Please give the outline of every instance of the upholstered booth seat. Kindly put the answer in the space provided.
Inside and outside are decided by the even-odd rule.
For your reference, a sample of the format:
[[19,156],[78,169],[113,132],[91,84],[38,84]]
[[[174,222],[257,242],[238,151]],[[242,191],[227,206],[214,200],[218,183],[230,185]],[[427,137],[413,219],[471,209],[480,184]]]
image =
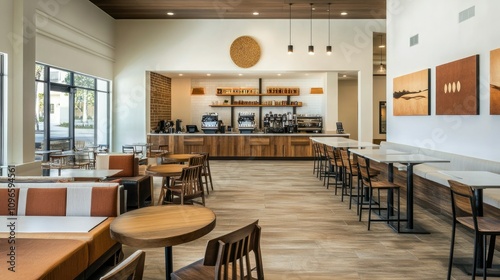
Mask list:
[[127,200],[126,199],[127,208],[138,208],[150,205],[152,204],[153,183],[152,178],[148,175],[139,175],[139,159],[132,154],[98,154],[96,157],[96,169],[119,169],[123,170],[112,177],[108,178],[110,180],[120,179],[123,186],[126,192]]
[[10,248],[7,245],[7,239],[0,237],[0,260],[2,260],[2,268],[0,272],[0,279],[19,280],[35,279],[46,280],[75,279],[84,272],[88,265],[88,248],[85,242],[80,240],[62,239],[16,239],[15,250],[16,259],[15,266],[15,272],[8,271],[10,265],[7,261],[7,256],[10,252]]
[[[19,243],[25,240],[40,240],[39,244],[48,244],[52,241],[71,241],[84,244],[85,248],[84,269],[79,272],[87,276],[93,273],[107,260],[121,249],[121,245],[111,238],[109,230],[110,225],[114,218],[122,212],[123,187],[116,183],[72,182],[68,183],[16,183],[14,190],[16,202],[16,206],[13,211],[16,216],[73,216],[96,217],[107,217],[105,220],[88,232],[51,232],[37,233],[17,232],[16,237]],[[4,216],[8,215],[7,200],[0,200],[0,215]],[[8,197],[8,184],[0,184],[0,197]],[[33,259],[31,255],[23,259],[39,264],[38,259]],[[49,246],[45,248],[48,254],[52,254],[53,248]],[[75,277],[52,278],[40,278],[41,279],[72,279]],[[44,265],[49,265],[53,268],[57,268],[56,264],[44,263]],[[64,252],[58,252],[58,256],[65,258]],[[38,279],[38,278],[27,278],[14,278],[16,279]],[[66,258],[74,258],[69,256]]]

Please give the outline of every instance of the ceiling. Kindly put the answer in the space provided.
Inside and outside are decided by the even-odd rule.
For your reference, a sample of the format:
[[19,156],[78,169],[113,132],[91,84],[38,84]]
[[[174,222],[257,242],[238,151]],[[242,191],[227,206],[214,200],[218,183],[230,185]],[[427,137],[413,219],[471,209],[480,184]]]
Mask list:
[[[311,3],[313,3],[313,19],[371,19],[386,19],[386,0],[313,0],[258,0],[134,0],[89,0],[115,19],[288,19],[290,15],[290,3],[292,19],[309,19],[311,15]],[[237,73],[176,73],[159,72],[170,77],[177,77],[181,74],[185,77],[194,78],[226,78],[233,77],[250,78],[261,77],[288,78],[308,75],[315,76],[321,73],[290,72],[286,73],[246,73],[240,77]],[[379,49],[381,35],[383,44],[385,45],[385,33],[374,33],[373,50],[374,68],[381,64],[381,54],[385,65],[385,49]],[[347,72],[339,71],[339,78],[357,79],[357,72],[351,71]],[[346,12],[346,15],[341,15],[341,12]],[[170,11],[174,15],[167,15]],[[259,15],[253,15],[256,11]],[[331,9],[329,14],[329,3]]]
[[[386,0],[316,0],[312,1],[296,0],[181,0],[89,0],[115,19],[288,19],[290,15],[290,2],[292,6],[292,19],[307,19],[311,17],[310,3],[313,3],[313,19],[327,19],[329,15],[328,8],[331,2],[330,19],[386,19]],[[341,12],[347,12],[347,15],[341,15]],[[167,15],[170,11],[174,15]],[[257,11],[259,15],[252,15]]]

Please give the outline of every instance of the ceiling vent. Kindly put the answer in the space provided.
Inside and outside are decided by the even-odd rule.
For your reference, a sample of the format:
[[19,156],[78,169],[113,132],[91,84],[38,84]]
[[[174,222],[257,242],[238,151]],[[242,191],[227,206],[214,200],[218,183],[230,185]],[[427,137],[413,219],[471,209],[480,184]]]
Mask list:
[[417,34],[411,37],[410,38],[410,47],[417,45],[419,42],[419,35]]

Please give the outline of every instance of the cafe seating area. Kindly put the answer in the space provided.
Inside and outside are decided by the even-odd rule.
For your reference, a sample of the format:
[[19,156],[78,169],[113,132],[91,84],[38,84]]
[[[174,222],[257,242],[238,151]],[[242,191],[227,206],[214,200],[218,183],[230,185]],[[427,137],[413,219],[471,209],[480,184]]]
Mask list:
[[[123,189],[118,183],[93,183],[83,182],[37,183],[15,183],[14,191],[16,202],[15,207],[7,207],[7,200],[0,200],[0,218],[4,225],[14,222],[17,228],[15,232],[16,246],[15,254],[18,261],[17,273],[11,275],[9,279],[87,279],[105,263],[118,257],[122,246],[109,236],[109,227],[114,218],[123,213],[124,197]],[[1,183],[0,188],[0,197],[10,197],[9,183]],[[8,246],[1,246],[0,250],[2,255],[7,255]],[[0,230],[1,234],[8,233],[6,226]],[[15,218],[9,220],[10,211],[15,214]]]

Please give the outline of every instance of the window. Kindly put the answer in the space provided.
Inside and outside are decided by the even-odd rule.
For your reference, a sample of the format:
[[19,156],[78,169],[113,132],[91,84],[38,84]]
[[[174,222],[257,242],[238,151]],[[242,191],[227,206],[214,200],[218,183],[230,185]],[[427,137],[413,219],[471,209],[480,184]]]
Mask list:
[[37,63],[36,68],[36,110],[35,145],[36,149],[49,150],[53,149],[60,150],[69,150],[76,147],[109,145],[109,96],[110,82],[91,76]]

